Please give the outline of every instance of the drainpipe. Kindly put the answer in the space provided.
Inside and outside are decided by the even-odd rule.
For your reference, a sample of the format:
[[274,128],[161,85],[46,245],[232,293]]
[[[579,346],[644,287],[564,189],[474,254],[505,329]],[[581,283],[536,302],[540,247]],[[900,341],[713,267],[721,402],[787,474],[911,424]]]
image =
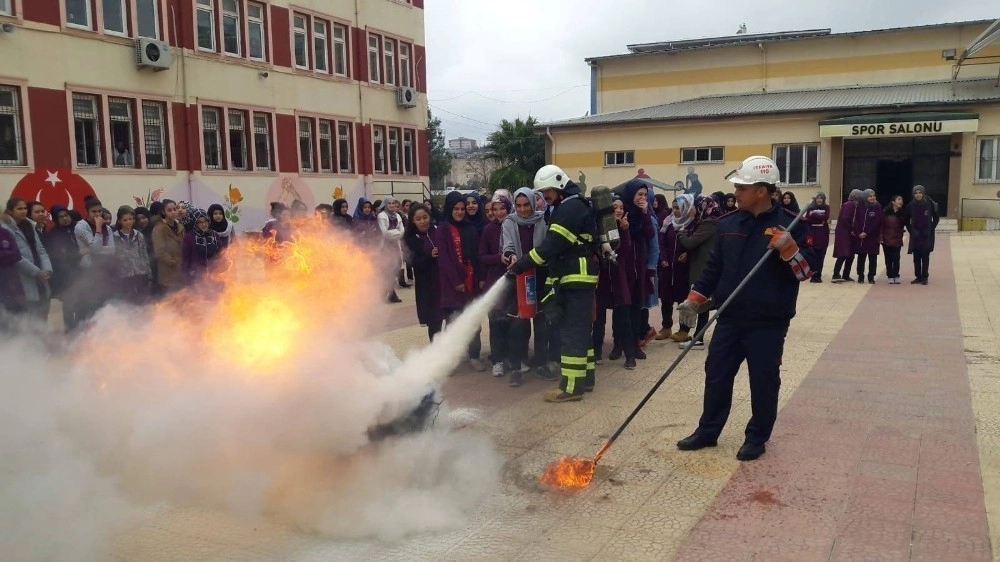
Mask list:
[[[366,121],[365,116],[363,98],[363,86],[362,81],[359,76],[357,81],[359,109],[358,116],[358,121],[363,127]],[[371,194],[372,178],[369,173],[363,174],[364,196],[367,200]],[[360,18],[360,0],[355,0],[355,25],[357,29],[361,29]],[[365,38],[363,52],[357,55],[367,57],[368,47],[367,38]],[[368,69],[369,75],[372,69]],[[361,135],[355,135],[356,137]]]
[[590,98],[590,115],[596,115],[598,112],[598,98],[597,100],[598,90],[597,86],[599,78],[599,66],[593,62],[590,63],[591,71]]
[[546,137],[550,140],[551,146],[551,160],[553,164],[555,161],[556,147],[556,143],[554,138],[550,131],[550,127],[546,126]]
[[762,66],[762,82],[763,80],[762,91],[767,93],[767,53],[765,48],[762,42],[758,42],[757,45],[761,51],[763,55]]
[[186,55],[178,30],[176,11],[174,6],[170,6],[171,22],[173,29],[174,38],[179,43],[180,61],[180,69],[182,88],[182,92],[184,111],[184,127],[186,138],[186,142],[188,157],[188,169],[186,172],[186,180],[188,193],[187,200],[193,202],[193,173],[192,168],[198,155],[193,153],[193,146],[191,142],[192,136],[191,130],[192,126],[188,104],[188,86],[186,68]]

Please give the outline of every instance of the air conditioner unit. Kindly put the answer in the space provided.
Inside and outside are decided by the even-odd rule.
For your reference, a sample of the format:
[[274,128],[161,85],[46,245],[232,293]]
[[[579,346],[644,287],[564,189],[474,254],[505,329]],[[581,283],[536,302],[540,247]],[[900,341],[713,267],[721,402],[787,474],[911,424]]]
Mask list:
[[152,39],[141,38],[136,40],[136,58],[137,68],[152,68],[158,71],[169,69],[173,63],[173,56],[170,45],[166,42]]
[[410,87],[400,87],[397,91],[397,104],[401,107],[412,108],[417,106],[417,89]]

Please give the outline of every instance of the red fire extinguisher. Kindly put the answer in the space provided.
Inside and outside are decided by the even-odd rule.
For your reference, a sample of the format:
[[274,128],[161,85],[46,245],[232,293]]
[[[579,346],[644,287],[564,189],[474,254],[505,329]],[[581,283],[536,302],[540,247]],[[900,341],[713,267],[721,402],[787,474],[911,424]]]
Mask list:
[[518,274],[516,279],[518,312],[518,318],[523,319],[533,319],[537,311],[537,292],[535,272],[532,270]]

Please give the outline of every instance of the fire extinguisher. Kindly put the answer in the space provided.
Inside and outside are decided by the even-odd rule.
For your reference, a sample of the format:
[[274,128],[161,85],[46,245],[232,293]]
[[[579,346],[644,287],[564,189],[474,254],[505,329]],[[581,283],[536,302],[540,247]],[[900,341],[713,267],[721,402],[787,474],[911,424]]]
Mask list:
[[534,269],[518,274],[516,279],[517,297],[517,305],[518,318],[523,319],[533,319],[537,311],[537,295],[536,278]]

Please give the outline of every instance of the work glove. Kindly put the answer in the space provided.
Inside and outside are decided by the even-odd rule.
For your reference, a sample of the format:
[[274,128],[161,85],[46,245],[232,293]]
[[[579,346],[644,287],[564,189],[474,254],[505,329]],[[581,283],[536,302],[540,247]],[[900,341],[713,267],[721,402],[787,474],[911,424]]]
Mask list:
[[688,295],[685,301],[678,305],[678,311],[679,323],[684,326],[693,327],[697,325],[697,317],[701,307],[708,302],[708,298],[694,290],[691,290]]
[[509,268],[507,272],[507,277],[515,277],[521,273],[533,268],[533,264],[527,256],[523,256]]
[[781,227],[777,227],[778,231],[772,236],[769,247],[774,249],[778,254],[782,260],[788,263],[796,277],[801,282],[809,279],[814,275],[808,263],[799,251],[797,244],[788,231]]

